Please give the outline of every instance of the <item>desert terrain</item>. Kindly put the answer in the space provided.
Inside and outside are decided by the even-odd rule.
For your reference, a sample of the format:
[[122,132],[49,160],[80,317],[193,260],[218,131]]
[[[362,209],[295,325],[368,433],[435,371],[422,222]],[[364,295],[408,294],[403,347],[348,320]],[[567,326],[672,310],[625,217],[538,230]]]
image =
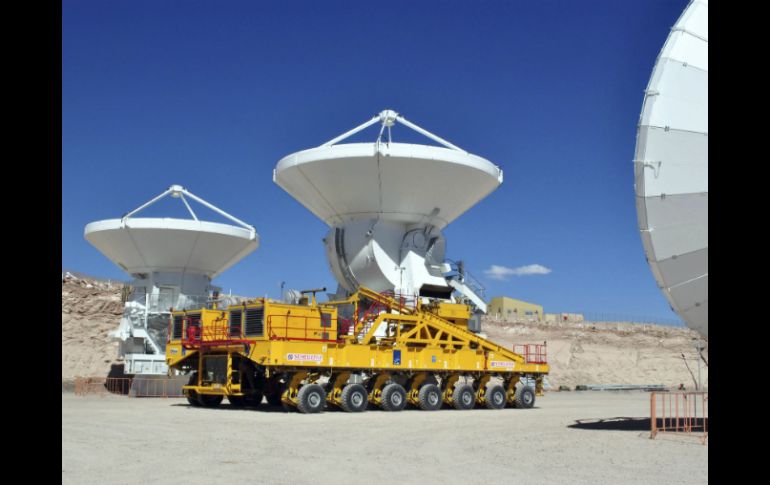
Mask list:
[[392,413],[375,409],[362,413],[327,412],[322,414],[286,413],[263,404],[258,410],[230,408],[227,402],[215,409],[189,406],[185,399],[140,398],[84,396],[62,393],[62,484],[185,483],[189,484],[244,483],[314,485],[323,483],[412,484],[501,484],[521,481],[539,484],[702,484],[708,482],[708,446],[691,437],[665,436],[649,439],[649,392],[554,392],[537,399],[534,409],[467,410],[444,409],[432,412],[414,410]]

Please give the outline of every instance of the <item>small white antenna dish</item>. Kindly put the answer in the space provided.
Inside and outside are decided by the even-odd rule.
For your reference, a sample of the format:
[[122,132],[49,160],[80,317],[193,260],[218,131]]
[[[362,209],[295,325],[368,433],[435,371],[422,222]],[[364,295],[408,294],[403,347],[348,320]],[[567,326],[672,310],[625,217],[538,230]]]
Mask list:
[[[111,219],[93,222],[85,226],[84,237],[108,258],[134,277],[132,284],[133,290],[126,303],[119,328],[110,334],[120,341],[119,355],[124,357],[126,374],[165,374],[167,370],[165,359],[165,349],[170,309],[199,308],[208,304],[212,295],[220,290],[211,284],[211,280],[258,248],[259,238],[254,227],[240,220],[193,194],[180,185],[172,185],[167,190],[118,219]],[[181,200],[193,219],[135,217],[142,211],[166,196]],[[234,225],[199,220],[187,199],[197,202],[234,223]]]
[[169,195],[173,198],[181,199],[190,214],[195,221],[199,220],[194,212],[185,198],[185,194],[191,199],[221,215],[227,219],[256,234],[256,231],[254,227],[238,219],[224,211],[193,194],[180,185],[171,185],[167,190],[123,216],[120,220],[124,221]]
[[690,3],[672,29],[659,55],[646,91],[638,129],[635,163],[635,185],[639,226],[646,255],[656,280],[672,307],[690,327],[707,337],[708,333],[708,5],[706,0],[695,0]]

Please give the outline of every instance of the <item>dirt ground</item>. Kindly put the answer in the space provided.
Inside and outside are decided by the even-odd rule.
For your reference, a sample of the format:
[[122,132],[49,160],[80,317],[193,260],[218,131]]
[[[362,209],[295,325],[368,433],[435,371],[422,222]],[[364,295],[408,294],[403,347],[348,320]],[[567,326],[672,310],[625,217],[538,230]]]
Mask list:
[[681,437],[649,438],[649,393],[561,392],[538,398],[535,409],[407,411],[396,413],[373,410],[360,414],[329,412],[318,415],[288,414],[266,406],[260,410],[230,409],[226,402],[218,409],[193,408],[183,399],[131,399],[114,395],[81,397],[62,392],[62,484],[197,483],[324,484],[328,483],[475,484],[531,483],[544,484],[703,484],[708,482],[708,447],[693,439]]

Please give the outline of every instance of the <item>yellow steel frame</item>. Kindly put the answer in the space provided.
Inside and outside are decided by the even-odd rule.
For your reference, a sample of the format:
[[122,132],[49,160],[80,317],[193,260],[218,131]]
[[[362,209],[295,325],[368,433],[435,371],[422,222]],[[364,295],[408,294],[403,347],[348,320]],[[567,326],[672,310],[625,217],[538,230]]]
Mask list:
[[[379,404],[382,387],[396,374],[408,376],[407,399],[414,404],[418,404],[419,388],[431,373],[442,376],[443,401],[451,404],[454,385],[462,375],[474,375],[477,401],[483,402],[487,384],[493,375],[502,376],[509,403],[513,400],[516,384],[522,375],[535,376],[537,394],[542,394],[542,376],[549,372],[549,365],[527,363],[524,357],[479,336],[467,330],[468,306],[454,304],[441,312],[454,318],[452,322],[435,313],[440,305],[422,307],[418,299],[416,307],[408,307],[390,297],[362,287],[346,300],[307,305],[288,305],[263,298],[239,307],[244,309],[260,307],[264,309],[263,335],[251,337],[240,336],[241,344],[223,345],[183,351],[181,340],[169,340],[166,351],[169,368],[181,367],[195,352],[228,354],[228,385],[216,390],[206,386],[185,386],[200,393],[241,395],[240,383],[232,383],[232,352],[248,358],[263,369],[266,377],[275,372],[288,372],[290,377],[282,397],[284,404],[296,405],[297,392],[304,382],[315,382],[322,375],[334,377],[326,400],[339,405],[341,392],[353,372],[363,372],[373,376],[369,398],[372,403]],[[271,326],[272,317],[304,319],[308,323],[322,312],[331,312],[334,316],[333,327],[307,327],[305,334],[316,336],[321,329],[337,338],[322,341],[295,337],[275,339]],[[367,319],[359,318],[354,322],[353,335],[337,335],[336,323],[337,308],[342,305],[353,305],[355,315],[359,316],[365,299],[377,303],[384,311]],[[201,326],[228,331],[227,312],[222,310],[195,310],[201,313]],[[374,334],[383,322],[387,322],[388,336],[376,338]]]
[[332,381],[331,390],[327,396],[327,401],[335,404],[340,405],[341,403],[341,397],[342,391],[347,382],[351,375],[351,372],[340,372],[334,376],[334,380]]
[[411,404],[415,405],[419,405],[419,392],[420,388],[427,378],[429,374],[425,372],[420,372],[415,375],[410,381],[409,389],[407,389],[407,399]]

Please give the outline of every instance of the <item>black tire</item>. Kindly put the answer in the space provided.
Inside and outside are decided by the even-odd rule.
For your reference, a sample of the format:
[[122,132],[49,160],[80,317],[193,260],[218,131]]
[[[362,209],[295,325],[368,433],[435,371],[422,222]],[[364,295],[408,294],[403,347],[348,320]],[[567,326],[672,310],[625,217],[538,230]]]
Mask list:
[[418,395],[419,407],[423,410],[428,411],[439,410],[442,406],[442,394],[440,388],[435,384],[424,384],[420,389]]
[[274,407],[282,406],[282,395],[285,389],[286,384],[276,380],[271,379],[268,383],[264,393],[268,403],[271,406],[276,406]]
[[520,386],[516,391],[514,397],[514,404],[516,408],[522,408],[527,409],[533,407],[535,403],[535,391],[532,387],[528,386]]
[[[257,391],[250,395],[246,396],[244,400],[246,406],[251,407],[256,407],[260,406],[262,402],[264,397],[262,392]],[[280,395],[279,398],[280,400]]]
[[494,385],[487,388],[485,395],[485,404],[487,408],[492,409],[503,409],[506,405],[506,393],[504,388],[500,385]]
[[283,393],[279,392],[274,392],[276,393],[268,394],[266,395],[267,401],[270,406],[280,406],[282,403],[281,398]]
[[198,397],[195,391],[188,391],[187,400],[190,405],[195,407],[199,407],[200,406],[200,402],[198,401]]
[[343,389],[340,398],[342,409],[347,412],[362,412],[366,410],[368,406],[368,394],[364,386],[360,384],[347,384]]
[[388,411],[400,411],[406,406],[407,402],[405,389],[399,383],[389,383],[382,389],[381,400],[381,409]]
[[323,387],[318,384],[306,384],[299,389],[297,396],[297,409],[302,413],[318,413],[322,412],[325,406],[326,398],[326,393]]
[[[196,391],[188,391],[187,399],[188,403],[193,406],[196,407],[200,406],[200,402],[198,401],[198,397]],[[188,386],[197,385],[197,370],[191,373],[187,383]]]
[[231,407],[238,408],[242,408],[246,406],[246,400],[244,396],[228,396],[228,401]]
[[207,395],[201,394],[198,396],[198,400],[201,406],[206,407],[217,407],[222,403],[224,396],[220,395]]
[[470,385],[462,384],[455,387],[452,397],[452,402],[455,409],[464,410],[472,409],[475,407],[476,397],[474,390]]

